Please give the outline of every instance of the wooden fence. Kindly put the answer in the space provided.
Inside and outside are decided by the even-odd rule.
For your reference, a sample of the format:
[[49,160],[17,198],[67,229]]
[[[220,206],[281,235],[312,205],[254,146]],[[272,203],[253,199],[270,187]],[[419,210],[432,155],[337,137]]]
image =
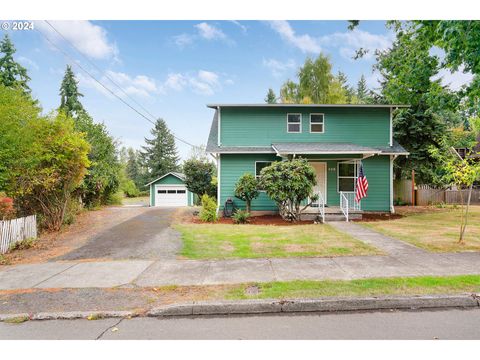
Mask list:
[[[468,194],[468,190],[456,190],[437,188],[427,185],[417,185],[415,191],[415,205],[423,206],[443,203],[446,204],[461,204],[461,193],[463,193],[465,203],[467,200]],[[394,200],[399,200],[408,204],[412,204],[412,199],[411,180],[396,180],[394,183]],[[471,204],[480,205],[480,189],[472,189]]]
[[29,238],[37,238],[37,232],[36,215],[32,215],[30,216],[8,220],[0,221],[0,254],[3,254],[7,252],[13,244]]

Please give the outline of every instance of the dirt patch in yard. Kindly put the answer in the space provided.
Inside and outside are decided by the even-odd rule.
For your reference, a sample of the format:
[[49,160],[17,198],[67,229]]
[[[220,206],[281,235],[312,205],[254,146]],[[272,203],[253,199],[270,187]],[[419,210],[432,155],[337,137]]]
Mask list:
[[223,299],[228,291],[235,287],[234,285],[213,285],[211,286],[174,286],[139,288],[111,288],[107,289],[95,288],[73,289],[32,289],[17,291],[0,291],[0,313],[6,314],[11,313],[25,313],[79,311],[129,310],[142,314],[152,308],[160,306],[191,301],[217,300]]
[[8,265],[45,262],[49,260],[65,254],[83,245],[90,239],[100,233],[128,219],[138,215],[149,209],[147,208],[141,208],[105,207],[98,210],[81,212],[77,217],[75,223],[66,227],[58,232],[46,232],[42,233],[31,248],[20,250],[16,250],[3,255],[4,261],[4,265]]

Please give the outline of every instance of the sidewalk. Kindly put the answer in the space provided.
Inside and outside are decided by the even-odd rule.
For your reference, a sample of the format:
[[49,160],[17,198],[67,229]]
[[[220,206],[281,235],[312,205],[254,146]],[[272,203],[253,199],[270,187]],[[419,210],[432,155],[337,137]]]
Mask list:
[[0,290],[60,288],[150,287],[168,285],[208,285],[297,280],[347,280],[379,277],[434,276],[480,274],[480,252],[448,253],[430,253],[399,240],[391,238],[353,223],[337,222],[329,222],[334,227],[382,250],[389,255],[383,256],[361,256],[322,258],[283,258],[268,259],[208,260],[181,260],[165,259],[153,261],[145,260],[127,260],[92,262],[64,261],[0,267]]

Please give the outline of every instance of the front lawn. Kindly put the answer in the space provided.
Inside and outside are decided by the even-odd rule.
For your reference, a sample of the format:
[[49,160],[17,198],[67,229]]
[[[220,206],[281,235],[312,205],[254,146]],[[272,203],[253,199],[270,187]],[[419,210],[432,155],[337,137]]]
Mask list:
[[244,258],[274,258],[297,257],[346,256],[353,255],[370,255],[381,254],[380,251],[346,234],[340,232],[326,224],[320,225],[275,226],[269,225],[241,225],[219,224],[178,224],[175,228],[181,232],[183,243],[182,256],[191,259],[221,259]]
[[[478,293],[480,289],[480,275],[463,275],[461,276],[437,277],[430,276],[416,277],[382,278],[362,279],[346,281],[342,280],[330,281],[294,281],[239,285],[233,288],[226,294],[226,298],[231,299],[281,299],[335,297],[360,296],[405,295],[419,295],[473,293]],[[255,294],[251,295],[252,286],[258,289]]]
[[450,207],[443,209],[430,208],[430,211],[406,211],[402,213],[405,217],[398,219],[373,222],[360,222],[360,224],[395,238],[406,241],[414,245],[430,251],[439,252],[480,251],[480,206],[471,206],[468,224],[466,231],[464,244],[458,244],[460,217],[460,210]]

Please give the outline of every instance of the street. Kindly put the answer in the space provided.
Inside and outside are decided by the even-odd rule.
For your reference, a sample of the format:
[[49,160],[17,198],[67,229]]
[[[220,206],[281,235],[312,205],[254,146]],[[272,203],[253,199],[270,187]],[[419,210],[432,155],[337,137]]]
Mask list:
[[0,323],[0,339],[179,339],[342,339],[423,339],[427,340],[440,339],[480,339],[480,310],[468,310],[453,309],[449,310],[425,311],[405,311],[354,313],[281,315],[203,317],[191,318],[173,318],[167,319],[151,318],[85,320],[66,320],[30,321],[19,324]]

